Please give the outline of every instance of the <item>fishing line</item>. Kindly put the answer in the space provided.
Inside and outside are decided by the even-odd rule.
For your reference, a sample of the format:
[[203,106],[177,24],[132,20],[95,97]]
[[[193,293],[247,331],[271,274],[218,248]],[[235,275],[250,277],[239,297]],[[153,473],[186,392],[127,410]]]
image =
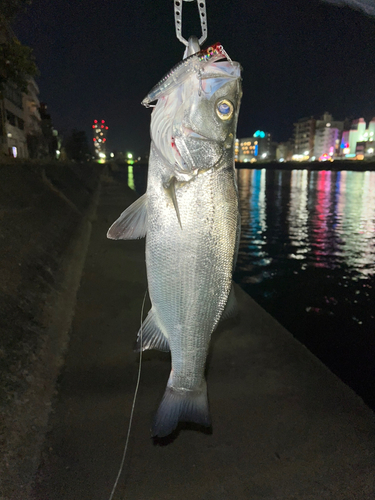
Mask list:
[[131,429],[134,411],[137,396],[140,382],[142,361],[143,345],[142,346],[143,336],[143,326],[142,328],[143,320],[143,315],[145,302],[147,294],[147,288],[143,300],[141,311],[141,315],[140,319],[141,321],[140,336],[140,347],[139,364],[137,380],[133,400],[131,412],[128,427],[127,435],[125,445],[121,462],[119,469],[112,491],[108,500],[112,500],[114,494],[120,477],[122,473],[123,468],[127,452]]

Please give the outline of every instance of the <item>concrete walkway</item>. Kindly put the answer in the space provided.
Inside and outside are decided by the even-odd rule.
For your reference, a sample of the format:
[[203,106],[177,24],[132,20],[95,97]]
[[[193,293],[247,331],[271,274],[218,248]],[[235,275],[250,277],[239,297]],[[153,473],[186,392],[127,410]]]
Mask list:
[[[155,444],[150,437],[150,423],[164,391],[170,369],[169,356],[155,351],[144,353],[141,383],[125,467],[114,498],[137,500],[218,500],[222,499],[281,500],[373,500],[375,496],[375,426],[374,415],[359,398],[247,295],[237,288],[241,312],[239,320],[223,324],[214,335],[208,370],[208,388],[213,427],[212,433],[204,433],[185,425],[172,439]],[[125,184],[110,184],[103,187],[82,281],[66,364],[61,376],[44,452],[32,498],[36,500],[105,500],[109,497],[121,461],[137,374],[138,360],[132,349],[140,321],[141,304],[146,287],[143,241],[116,242],[105,239],[108,227],[136,196]]]

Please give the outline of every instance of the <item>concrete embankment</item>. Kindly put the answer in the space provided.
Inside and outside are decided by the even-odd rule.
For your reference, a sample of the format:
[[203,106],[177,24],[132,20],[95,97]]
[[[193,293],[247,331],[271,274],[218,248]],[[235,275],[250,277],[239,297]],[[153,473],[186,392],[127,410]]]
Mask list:
[[27,498],[29,486],[39,462],[41,448],[46,430],[57,376],[63,361],[63,355],[69,339],[69,332],[74,311],[76,294],[79,284],[91,230],[91,220],[98,197],[101,166],[94,164],[37,163],[16,161],[9,164],[0,164],[0,444],[0,495],[1,499]]
[[[374,414],[358,397],[244,292],[236,288],[241,313],[237,320],[223,324],[213,336],[207,376],[213,431],[204,433],[189,425],[181,425],[177,433],[164,441],[153,444],[149,430],[151,420],[163,394],[170,370],[169,355],[154,351],[144,352],[141,382],[125,467],[114,499],[171,500],[226,500],[230,499],[273,500],[373,500],[375,496],[375,433]],[[143,241],[110,241],[105,238],[109,226],[136,196],[124,183],[104,184],[92,233],[72,326],[70,345],[60,379],[43,456],[31,497],[35,500],[102,500],[109,497],[122,457],[138,368],[137,356],[131,351],[140,322],[140,312],[146,285]]]

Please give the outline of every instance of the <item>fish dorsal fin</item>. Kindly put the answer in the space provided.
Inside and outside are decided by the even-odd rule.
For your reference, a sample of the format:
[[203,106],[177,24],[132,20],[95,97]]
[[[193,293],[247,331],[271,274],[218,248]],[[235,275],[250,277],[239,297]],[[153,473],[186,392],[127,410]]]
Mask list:
[[147,228],[147,193],[138,199],[124,211],[116,221],[112,224],[107,233],[107,237],[114,240],[123,239],[127,240],[130,239],[138,239],[146,236]]
[[178,181],[177,181],[176,177],[173,176],[165,186],[165,189],[167,193],[171,199],[173,203],[176,213],[181,229],[182,229],[182,227],[179,209],[176,194],[176,185]]
[[[139,352],[141,349],[141,343],[142,345],[142,351],[152,349],[156,349],[162,351],[169,352],[170,348],[169,346],[169,342],[167,338],[157,323],[157,319],[155,314],[151,308],[142,326],[138,333],[136,346],[134,351]],[[141,341],[141,331],[142,333],[142,344]]]

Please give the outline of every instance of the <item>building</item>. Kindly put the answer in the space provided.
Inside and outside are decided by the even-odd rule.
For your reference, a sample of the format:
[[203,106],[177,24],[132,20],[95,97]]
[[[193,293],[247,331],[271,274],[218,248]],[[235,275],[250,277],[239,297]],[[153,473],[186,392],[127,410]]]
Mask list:
[[39,88],[34,79],[30,77],[27,89],[27,94],[23,94],[23,106],[25,123],[24,130],[28,148],[29,158],[37,158],[44,155],[41,154],[44,144],[42,129],[42,122],[39,107],[40,109],[40,104],[38,96],[39,94]]
[[239,142],[240,142],[238,138],[235,139],[234,148],[234,157],[235,161],[239,161],[239,147],[240,149]]
[[271,134],[258,130],[254,133],[253,137],[241,139],[238,139],[238,144],[235,144],[235,158],[236,156],[236,151],[238,151],[238,162],[253,162],[262,160],[264,161],[268,160],[273,159],[275,155],[271,153],[276,148],[272,147],[271,138]]
[[108,126],[105,125],[105,120],[99,121],[95,119],[92,125],[93,135],[94,148],[96,157],[102,159],[106,159],[106,146]]
[[314,159],[327,159],[338,155],[340,151],[340,146],[341,138],[344,126],[344,121],[334,121],[332,115],[326,111],[321,118],[316,121],[314,143],[314,151],[313,155]]
[[342,156],[349,158],[353,158],[358,155],[362,155],[362,157],[368,156],[373,156],[374,153],[372,144],[375,139],[375,116],[369,123],[367,128],[364,118],[355,119],[352,122],[349,130],[344,131],[340,145]]
[[52,120],[48,110],[47,104],[42,102],[39,109],[41,120],[41,125],[44,143],[44,156],[55,159],[59,159],[61,153],[62,139],[57,130],[53,126]]
[[293,160],[292,159],[293,153],[293,146],[291,142],[292,141],[289,141],[285,142],[279,143],[276,149],[276,160],[280,162],[289,161]]
[[293,160],[305,160],[313,155],[316,120],[312,117],[308,117],[299,119],[294,125],[294,132],[293,137],[294,141],[294,145]]
[[341,133],[338,128],[331,127],[328,122],[325,126],[317,128],[315,133],[314,146],[314,155],[315,159],[326,159],[326,158],[335,156],[339,153],[340,145]]
[[253,162],[257,160],[258,150],[258,141],[252,137],[247,138],[239,139],[239,143],[238,162]]
[[3,98],[0,102],[1,124],[1,151],[3,155],[21,158],[28,158],[28,151],[25,130],[25,124],[22,93],[14,86],[10,84],[5,84],[3,92]]

